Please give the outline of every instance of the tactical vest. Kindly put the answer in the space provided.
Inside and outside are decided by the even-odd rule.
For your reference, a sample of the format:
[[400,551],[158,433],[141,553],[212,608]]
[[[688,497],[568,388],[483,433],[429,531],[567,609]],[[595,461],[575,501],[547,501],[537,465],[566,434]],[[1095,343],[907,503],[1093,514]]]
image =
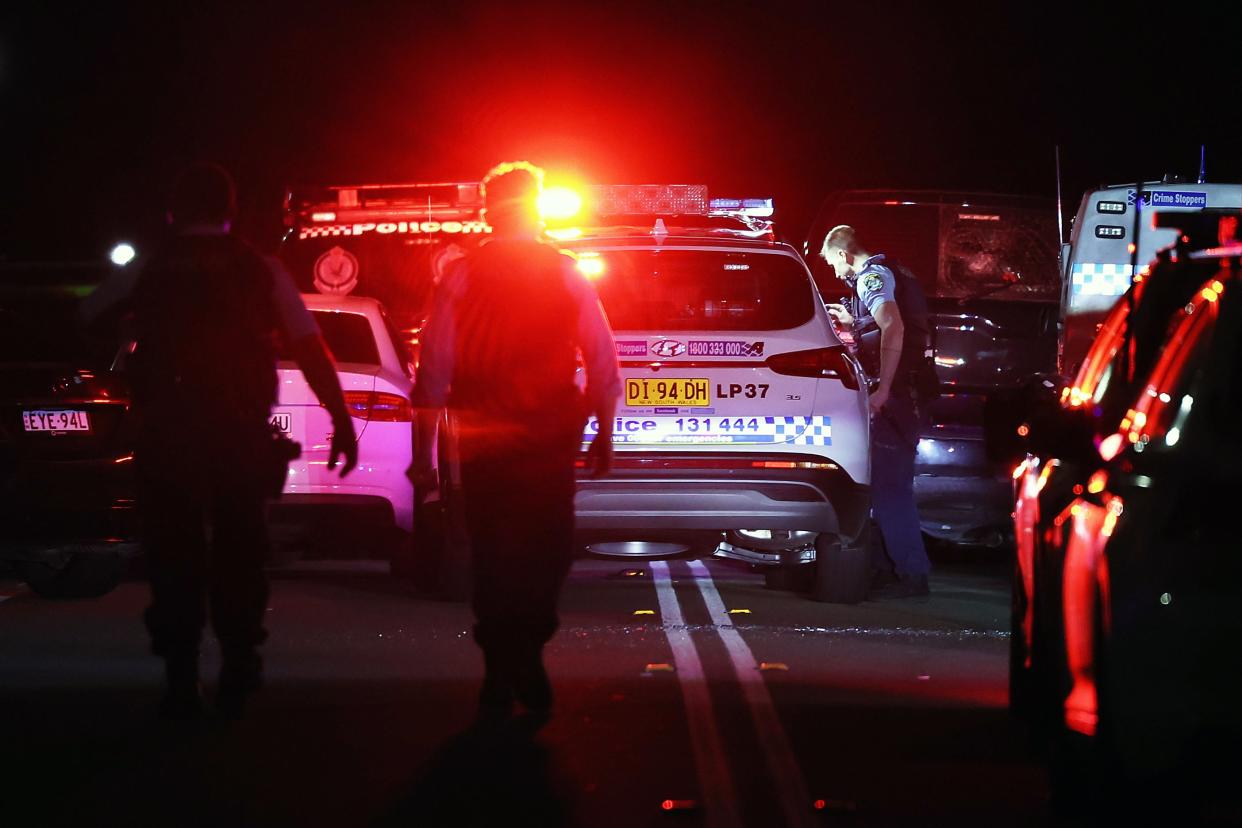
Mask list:
[[454,366],[448,406],[524,423],[536,423],[562,415],[577,416],[582,398],[576,386],[578,311],[564,279],[565,255],[551,245],[535,241],[492,240],[467,256],[460,266],[466,268],[464,288],[456,309]]
[[[903,325],[903,339],[902,350],[895,382],[907,382],[934,357],[934,334],[925,294],[917,278],[910,270],[899,263],[886,259],[881,265],[890,269],[894,276],[896,301]],[[880,332],[877,325],[864,325],[859,335],[860,359],[870,376],[880,377]],[[852,315],[859,319],[867,315],[856,288],[852,295]]]
[[278,318],[272,295],[272,273],[261,257],[241,240],[228,235],[184,235],[171,238],[144,269],[134,290],[133,302],[136,348],[130,365],[134,400],[145,433],[151,439],[226,441],[233,435],[263,429],[276,398],[276,341]]

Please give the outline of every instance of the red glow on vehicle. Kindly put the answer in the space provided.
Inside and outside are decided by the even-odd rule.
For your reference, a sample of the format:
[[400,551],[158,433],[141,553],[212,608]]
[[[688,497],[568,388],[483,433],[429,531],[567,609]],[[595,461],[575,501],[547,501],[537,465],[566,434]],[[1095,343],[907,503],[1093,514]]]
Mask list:
[[1095,680],[1101,645],[1100,634],[1108,630],[1110,611],[1108,564],[1105,549],[1108,537],[1104,530],[1114,506],[1102,507],[1079,500],[1072,508],[1073,526],[1068,539],[1063,573],[1062,600],[1067,665],[1071,676],[1071,688],[1064,701],[1064,716],[1066,728],[1087,736],[1094,736],[1098,726],[1098,690]]
[[1132,444],[1151,438],[1153,432],[1171,425],[1168,408],[1173,405],[1182,406],[1182,400],[1174,401],[1172,394],[1175,385],[1184,372],[1185,365],[1200,338],[1212,329],[1219,310],[1218,299],[1226,287],[1217,279],[1207,281],[1188,306],[1182,311],[1151,373],[1144,393],[1140,395],[1134,410],[1129,412],[1121,427]]

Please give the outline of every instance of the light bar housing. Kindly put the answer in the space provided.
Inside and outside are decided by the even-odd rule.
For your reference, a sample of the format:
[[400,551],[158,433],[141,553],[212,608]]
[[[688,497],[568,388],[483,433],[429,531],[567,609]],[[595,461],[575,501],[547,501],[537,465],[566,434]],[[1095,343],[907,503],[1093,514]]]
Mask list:
[[654,216],[707,215],[709,211],[708,194],[706,185],[594,185],[589,188],[588,211],[601,216],[632,215]]

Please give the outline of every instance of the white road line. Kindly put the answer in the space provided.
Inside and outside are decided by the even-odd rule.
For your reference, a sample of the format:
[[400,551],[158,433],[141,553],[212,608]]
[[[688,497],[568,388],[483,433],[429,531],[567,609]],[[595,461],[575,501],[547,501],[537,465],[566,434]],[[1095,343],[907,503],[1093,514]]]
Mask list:
[[[772,699],[753,653],[734,625],[717,624],[715,629],[727,650],[751,713],[770,773],[778,790],[786,825],[795,828],[817,824],[813,819],[806,783],[775,709]],[[706,566],[700,561],[691,561],[689,564],[710,616],[715,621],[727,618],[727,610]]]
[[707,825],[713,828],[739,828],[742,824],[736,801],[736,790],[714,714],[711,698],[700,658],[684,620],[669,573],[668,563],[654,560],[651,566],[665,633],[671,649],[687,715],[698,778],[703,797]]

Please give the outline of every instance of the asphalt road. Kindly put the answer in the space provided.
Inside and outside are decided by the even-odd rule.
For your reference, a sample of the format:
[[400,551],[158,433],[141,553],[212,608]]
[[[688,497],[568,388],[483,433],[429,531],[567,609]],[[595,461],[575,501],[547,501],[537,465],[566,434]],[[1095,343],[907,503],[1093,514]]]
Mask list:
[[[930,824],[1042,825],[1048,815],[1046,774],[1026,756],[1020,732],[1006,714],[1008,583],[1000,567],[954,565],[937,571],[930,601],[835,606],[764,589],[761,577],[734,563],[581,561],[574,568],[563,598],[563,624],[546,657],[557,693],[556,716],[538,733],[520,719],[499,729],[471,728],[482,668],[465,606],[412,595],[375,562],[313,562],[273,571],[266,685],[243,722],[171,725],[154,719],[161,667],[148,653],[139,617],[146,588],[131,580],[100,600],[55,602],[39,599],[11,581],[0,586],[0,790],[0,824],[318,825],[771,826]],[[205,675],[214,677],[218,654],[208,643]]]

